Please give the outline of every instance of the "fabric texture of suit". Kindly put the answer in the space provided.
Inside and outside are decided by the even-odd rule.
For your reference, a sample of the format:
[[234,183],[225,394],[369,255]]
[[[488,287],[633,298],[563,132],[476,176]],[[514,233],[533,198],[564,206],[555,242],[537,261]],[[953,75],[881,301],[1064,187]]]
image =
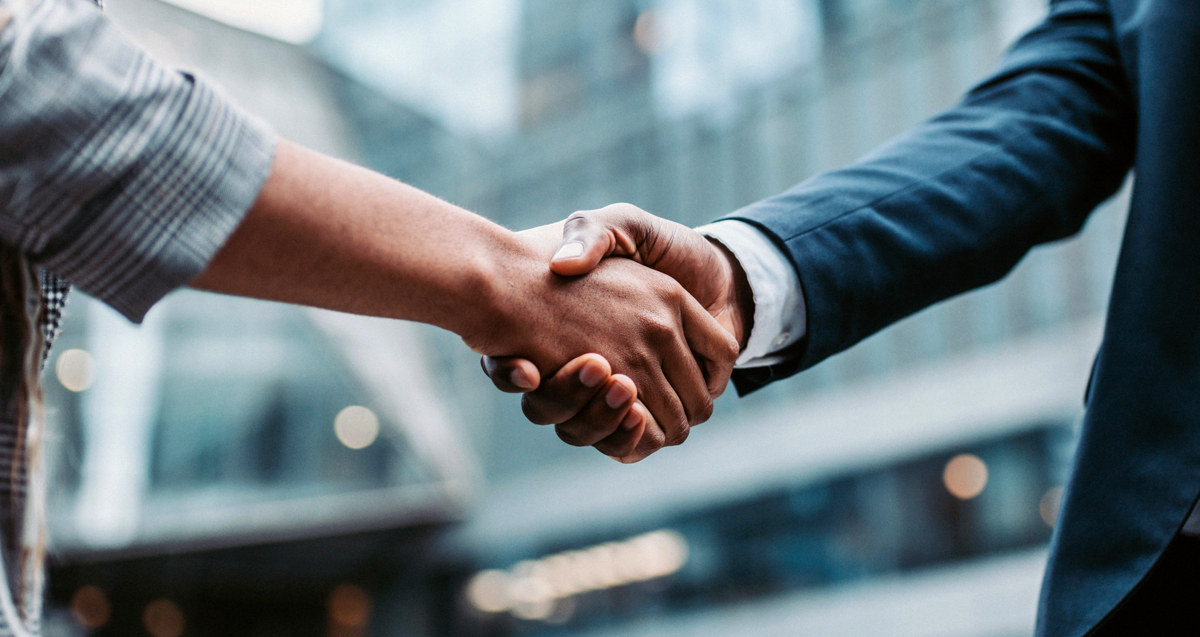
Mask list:
[[951,109],[849,167],[815,177],[786,192],[743,208],[729,216],[756,225],[775,241],[796,266],[807,303],[809,336],[790,350],[787,363],[735,372],[734,382],[742,394],[807,368],[928,305],[1004,277],[1031,247],[1076,233],[1096,206],[1120,187],[1131,168],[1137,176],[1101,345],[1091,381],[1081,438],[1056,528],[1039,607],[1037,635],[1083,636],[1103,621],[1149,572],[1189,514],[1200,488],[1200,248],[1200,165],[1194,155],[1200,147],[1200,3],[1193,0],[1060,0],[1052,3],[1048,19],[1013,46],[998,70]]

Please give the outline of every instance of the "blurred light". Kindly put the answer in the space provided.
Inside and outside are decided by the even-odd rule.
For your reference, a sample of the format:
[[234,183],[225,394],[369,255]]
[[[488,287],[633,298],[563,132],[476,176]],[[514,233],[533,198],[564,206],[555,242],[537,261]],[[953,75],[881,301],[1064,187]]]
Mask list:
[[376,415],[370,410],[361,406],[349,406],[339,412],[335,419],[334,426],[336,436],[343,445],[352,449],[361,449],[371,445],[377,438],[379,431],[379,424]]
[[507,574],[498,570],[485,570],[475,575],[468,584],[466,591],[468,601],[478,610],[489,613],[494,613],[506,611],[512,607],[512,602],[508,592],[510,582]]
[[1041,517],[1046,524],[1051,527],[1055,526],[1064,490],[1062,486],[1049,489],[1042,497],[1039,504],[1039,510]]
[[667,576],[680,570],[686,563],[688,556],[688,546],[685,538],[680,533],[669,530],[663,530],[643,536],[640,541],[644,543],[642,557],[645,562],[645,570],[639,579],[650,579]]
[[93,630],[101,627],[108,623],[111,615],[111,605],[103,591],[96,586],[86,585],[76,590],[71,599],[70,606],[72,614],[81,625],[89,630]]
[[553,612],[550,616],[546,617],[543,621],[552,624],[563,624],[569,621],[573,615],[576,609],[576,604],[572,598],[564,598],[556,601]]
[[660,530],[619,542],[606,543],[582,550],[564,552],[539,559],[519,562],[506,571],[492,570],[481,571],[470,580],[466,588],[466,599],[478,610],[489,613],[509,611],[518,618],[551,622],[565,622],[574,611],[574,605],[569,598],[580,593],[611,588],[671,575],[683,567],[687,560],[689,551],[686,540],[680,533],[670,530]]
[[531,620],[546,620],[552,616],[556,607],[556,603],[554,599],[538,599],[540,600],[525,602],[519,602],[512,608],[512,614],[520,619]]
[[255,0],[251,3],[244,0],[164,0],[169,3],[229,25],[285,41],[300,44],[307,42],[317,35],[323,21],[323,0]]
[[185,621],[181,609],[173,602],[167,599],[159,599],[148,604],[143,613],[143,620],[146,630],[154,637],[180,637],[184,631]]
[[622,582],[617,578],[613,566],[611,545],[603,544],[584,551],[581,562],[583,574],[583,579],[587,589],[594,590],[607,588],[617,585]]
[[328,611],[330,619],[335,623],[348,628],[365,628],[369,622],[372,611],[372,601],[368,593],[360,587],[349,584],[341,584],[332,590],[328,599]]
[[671,39],[669,29],[659,13],[653,10],[646,10],[639,15],[635,22],[633,33],[634,42],[641,51],[647,55],[652,55],[669,45]]
[[986,464],[977,456],[970,454],[960,454],[951,459],[947,464],[943,473],[943,478],[946,489],[957,498],[965,500],[978,496],[985,488],[988,478],[988,472]]
[[71,349],[64,352],[58,357],[55,368],[57,378],[64,387],[73,392],[81,392],[89,388],[95,380],[95,367],[93,359],[89,353],[80,349]]

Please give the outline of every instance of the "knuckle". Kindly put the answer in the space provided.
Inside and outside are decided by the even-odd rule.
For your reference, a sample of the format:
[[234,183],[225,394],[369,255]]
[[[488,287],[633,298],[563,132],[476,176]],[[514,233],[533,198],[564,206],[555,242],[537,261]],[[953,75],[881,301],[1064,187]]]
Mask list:
[[714,411],[714,406],[713,399],[706,393],[703,397],[699,411],[694,415],[690,425],[696,425],[707,421],[712,415]]
[[591,211],[575,211],[568,216],[564,225],[577,229],[586,226],[590,220]]
[[667,441],[666,435],[660,430],[656,428],[652,429],[647,428],[644,433],[638,448],[648,454],[663,447]]
[[731,367],[733,365],[740,354],[740,346],[736,339],[731,335],[726,340],[722,353],[723,355],[723,362]]
[[676,331],[674,323],[670,318],[658,313],[649,313],[642,321],[644,331],[648,339],[654,342],[664,342],[669,340],[673,340],[676,335]]
[[653,451],[646,451],[644,452],[635,450],[635,452],[623,457],[618,458],[618,461],[624,464],[634,464],[639,462],[653,453]]
[[569,445],[578,447],[587,446],[587,443],[581,439],[577,432],[573,431],[570,427],[562,425],[555,425],[555,432],[561,441]]
[[681,444],[686,441],[690,434],[690,426],[685,422],[667,434],[665,435],[664,446],[675,446]]
[[631,455],[634,451],[634,441],[631,439],[625,439],[618,442],[606,441],[593,445],[600,451],[606,455],[617,458],[624,458]]
[[535,396],[531,394],[523,394],[521,401],[521,406],[524,416],[531,422],[535,424],[542,425],[554,424],[554,420],[545,405]]
[[648,214],[639,207],[631,203],[625,202],[616,202],[605,207],[606,211],[619,215],[625,218],[635,220]]

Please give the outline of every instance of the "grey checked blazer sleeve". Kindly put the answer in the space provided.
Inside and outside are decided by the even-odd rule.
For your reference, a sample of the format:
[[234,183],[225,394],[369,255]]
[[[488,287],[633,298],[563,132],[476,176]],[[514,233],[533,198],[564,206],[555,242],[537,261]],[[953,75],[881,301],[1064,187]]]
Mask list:
[[237,109],[197,78],[159,64],[125,38],[92,4],[83,0],[0,0],[0,240],[19,248],[33,262],[60,275],[136,322],[163,296],[198,275],[230,235],[254,201],[267,176],[275,148],[275,135],[264,125]]

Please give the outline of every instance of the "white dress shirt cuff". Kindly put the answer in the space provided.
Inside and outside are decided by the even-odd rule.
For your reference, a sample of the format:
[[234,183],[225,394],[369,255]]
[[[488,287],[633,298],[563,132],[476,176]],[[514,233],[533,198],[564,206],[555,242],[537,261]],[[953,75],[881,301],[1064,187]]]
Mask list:
[[736,220],[722,220],[697,228],[698,232],[721,243],[734,255],[746,273],[755,305],[753,326],[746,345],[734,365],[740,368],[767,366],[781,362],[785,359],[779,352],[804,337],[806,330],[806,308],[799,278],[787,256],[762,232],[750,224]]

